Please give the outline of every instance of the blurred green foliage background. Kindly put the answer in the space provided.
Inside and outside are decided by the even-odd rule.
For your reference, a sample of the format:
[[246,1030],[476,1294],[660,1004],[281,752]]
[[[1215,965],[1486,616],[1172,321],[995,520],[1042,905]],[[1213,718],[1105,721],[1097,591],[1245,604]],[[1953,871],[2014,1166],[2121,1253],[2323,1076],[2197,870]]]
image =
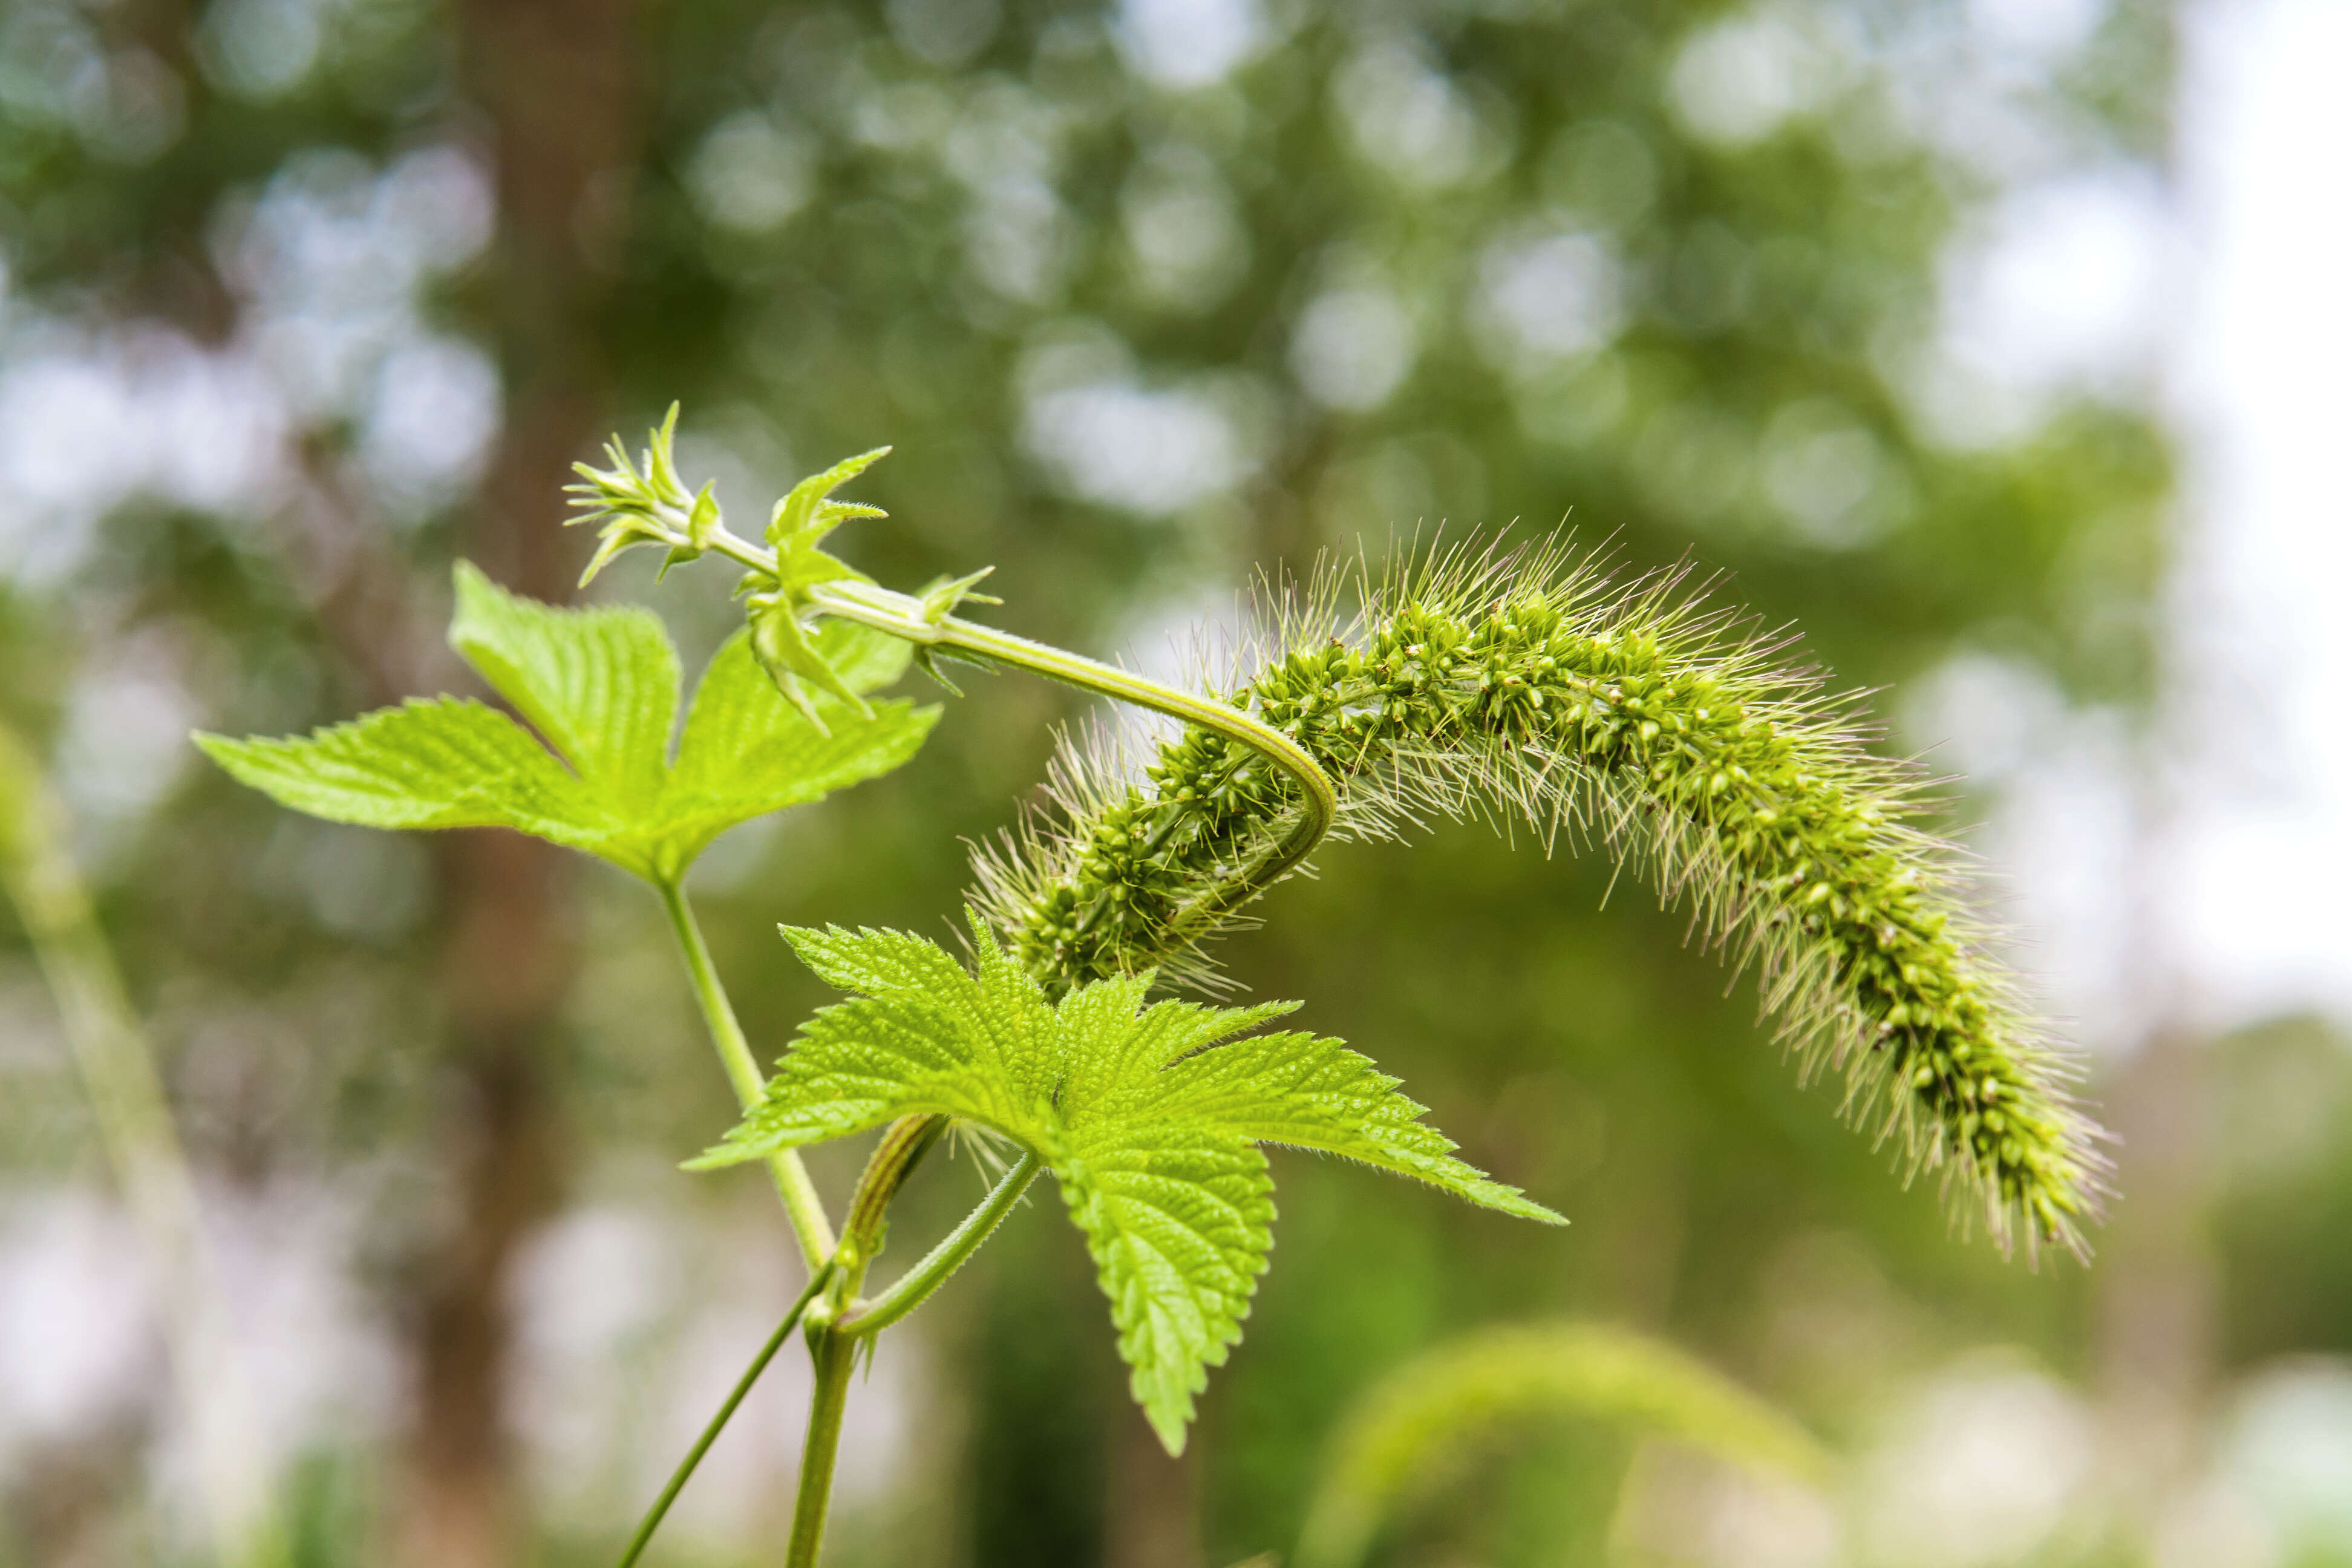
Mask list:
[[[1941,350],[1950,254],[2007,192],[2075,171],[2160,179],[2168,154],[2172,17],[2154,0],[2072,7],[2057,28],[1930,0],[1729,6],[1604,0],[1128,0],[1108,8],[1016,1],[13,0],[0,15],[0,415],[16,432],[0,516],[0,716],[50,758],[201,1177],[304,1563],[594,1563],[608,1554],[797,1281],[756,1179],[674,1171],[731,1116],[654,905],[615,874],[478,835],[400,841],[291,817],[196,763],[185,729],[286,732],[469,679],[438,643],[453,556],[539,597],[563,598],[584,552],[557,524],[568,462],[683,400],[681,460],[743,519],[804,470],[887,440],[847,553],[894,585],[994,563],[1003,626],[1168,670],[1170,634],[1222,623],[1251,576],[1465,526],[1529,539],[1567,525],[1632,574],[1685,562],[1900,721],[1955,666],[1991,661],[2137,732],[2155,694],[2173,464],[2138,388],[2070,384],[2028,396],[1975,382]],[[2094,1087],[2126,1129],[2125,1210],[2099,1267],[2027,1269],[1962,1237],[1768,1046],[1750,994],[1601,864],[1452,827],[1416,846],[1335,850],[1225,953],[1234,975],[1399,1072],[1467,1153],[1575,1220],[1543,1236],[1332,1163],[1282,1157],[1277,1261],[1186,1461],[1164,1459],[1128,1401],[1088,1266],[1068,1228],[1032,1205],[884,1357],[854,1409],[835,1562],[1192,1568],[1293,1544],[1324,1437],[1380,1373],[1475,1324],[1591,1316],[1661,1333],[1784,1406],[1853,1463],[1832,1488],[1767,1489],[1603,1426],[1541,1426],[1480,1451],[1387,1538],[1382,1561],[1437,1564],[2352,1562],[2352,1524],[2257,1521],[2287,1557],[2161,1556],[2215,1457],[2230,1378],[2346,1342],[2343,1160],[2274,1148],[2274,1104],[2341,1104],[2348,1077],[2324,1030],[2290,1023],[2211,1057],[2158,1032]],[[12,1365],[47,1365],[0,1425],[0,1562],[51,1564],[188,1560],[182,1437],[79,1084],[15,930],[0,913],[0,1032]],[[695,887],[739,1006],[764,1054],[822,997],[772,937],[779,920],[941,928],[965,880],[964,843],[1008,826],[1078,703],[1043,685],[982,676],[903,773],[723,842]],[[661,1561],[761,1562],[780,1539],[799,1411],[782,1372],[690,1492]],[[657,605],[696,659],[734,624],[717,579],[622,568],[596,591]],[[977,1194],[969,1169],[940,1169],[906,1200],[901,1234],[936,1232]],[[844,1191],[857,1154],[824,1151],[819,1178]]]

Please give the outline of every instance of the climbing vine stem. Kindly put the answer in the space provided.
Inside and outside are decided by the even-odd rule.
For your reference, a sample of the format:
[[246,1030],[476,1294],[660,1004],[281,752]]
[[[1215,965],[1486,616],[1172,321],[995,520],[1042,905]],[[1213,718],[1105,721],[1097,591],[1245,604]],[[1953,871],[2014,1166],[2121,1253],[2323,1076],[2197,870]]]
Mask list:
[[841,1321],[841,1331],[856,1337],[867,1337],[900,1321],[943,1284],[991,1235],[1042,1170],[1042,1163],[1034,1152],[1024,1151],[1015,1164],[1006,1171],[983,1204],[902,1278],[881,1295],[857,1307]]
[[673,1502],[745,1397],[797,1325],[805,1310],[831,1279],[830,1267],[814,1271],[802,1293],[737,1383],[735,1387],[674,1472],[661,1495],[648,1510],[616,1568],[633,1568],[665,1518]]
[[825,1290],[808,1312],[805,1332],[814,1364],[815,1384],[803,1452],[801,1475],[786,1560],[787,1568],[815,1568],[827,1519],[830,1492],[851,1375],[861,1343],[842,1323],[886,1235],[887,1207],[917,1164],[945,1132],[949,1119],[936,1114],[905,1117],[887,1129],[869,1160],[851,1203]]
[[[803,681],[846,697],[836,677],[811,656],[799,621],[822,615],[864,625],[910,643],[935,677],[937,656],[1031,673],[1176,719],[1223,749],[1217,792],[1248,798],[1278,831],[1193,890],[1163,923],[1172,945],[1208,934],[1304,861],[1337,821],[1339,791],[1315,758],[1282,731],[1238,707],[1058,648],[963,620],[950,613],[977,577],[917,597],[878,587],[814,552],[825,514],[823,489],[794,491],[814,525],[766,550],[729,531],[706,497],[682,508],[668,478],[655,483],[628,470],[625,458],[613,475],[583,468],[593,514],[614,520],[596,565],[630,542],[664,545],[676,562],[714,552],[749,568],[754,648],[787,697],[823,727]],[[944,1117],[912,1117],[892,1126],[870,1160],[836,1243],[803,1164],[788,1150],[770,1158],[772,1173],[820,1292],[806,1307],[803,1324],[815,1379],[787,1565],[814,1568],[822,1544],[848,1382],[860,1342],[903,1318],[953,1274],[1012,1209],[1041,1167],[1026,1151],[981,1206],[877,1301],[859,1301],[857,1291],[885,1235],[887,1208],[908,1173],[946,1129]],[[680,886],[673,879],[659,885],[716,1048],[740,1099],[749,1108],[761,1091],[760,1073]],[[632,1559],[773,1350],[766,1346],[678,1473],[631,1549]],[[660,473],[667,473],[668,426],[656,435]]]
[[[602,523],[602,542],[583,583],[622,551],[642,545],[659,547],[670,564],[715,553],[748,569],[739,591],[750,604],[753,648],[785,695],[822,728],[810,685],[863,707],[812,648],[803,622],[824,615],[861,624],[914,644],[920,662],[936,676],[939,656],[1031,673],[1180,720],[1213,752],[1201,787],[1273,831],[1157,918],[1162,952],[1178,952],[1212,932],[1305,860],[1336,824],[1339,790],[1318,758],[1280,728],[1248,712],[1248,693],[1234,703],[1181,689],[1091,658],[961,619],[951,613],[987,573],[937,584],[918,596],[885,589],[816,548],[832,528],[847,517],[879,515],[876,509],[828,500],[829,492],[888,450],[870,451],[800,483],[777,507],[763,548],[730,531],[709,489],[690,497],[677,476],[671,450],[677,411],[653,435],[641,467],[614,441],[608,470],[577,464],[583,482],[571,488],[580,521]],[[1155,954],[1136,952],[1137,967],[1150,967]],[[1126,896],[1124,887],[1103,889],[1113,902]],[[1058,989],[1059,976],[1040,974]]]
[[1186,721],[1221,738],[1229,752],[1223,784],[1236,795],[1250,789],[1248,752],[1283,773],[1295,787],[1295,821],[1264,854],[1201,894],[1175,918],[1179,932],[1212,927],[1305,860],[1333,826],[1338,813],[1338,789],[1318,761],[1288,735],[1236,705],[1181,690],[1085,657],[949,616],[927,619],[923,600],[866,584],[845,583],[820,585],[808,595],[814,609],[900,637],[923,647],[949,649],[966,658],[1035,674]]
[[[657,883],[715,1048],[740,1104],[747,1110],[759,1100],[764,1081],[682,888],[674,878]],[[813,1271],[829,1264],[836,1244],[820,1196],[796,1151],[780,1151],[766,1162],[807,1266]]]

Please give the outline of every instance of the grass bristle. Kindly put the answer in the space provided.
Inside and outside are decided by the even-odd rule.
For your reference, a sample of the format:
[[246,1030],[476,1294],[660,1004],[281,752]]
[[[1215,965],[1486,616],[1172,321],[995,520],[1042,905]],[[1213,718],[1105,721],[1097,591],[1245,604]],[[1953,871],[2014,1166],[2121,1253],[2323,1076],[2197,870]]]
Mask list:
[[[1784,662],[1791,639],[1709,605],[1684,571],[1622,583],[1562,543],[1497,552],[1471,539],[1376,576],[1360,563],[1260,596],[1259,615],[1220,691],[1304,746],[1339,786],[1339,839],[1402,838],[1436,820],[1484,819],[1554,844],[1593,844],[1691,912],[1695,935],[1759,973],[1764,1006],[1804,1077],[1843,1075],[1845,1116],[1895,1150],[1905,1178],[1936,1173],[1958,1215],[1980,1217],[2000,1245],[2056,1246],[2081,1256],[2105,1190],[2101,1134],[2071,1097],[2072,1061],[2021,1007],[1973,909],[1959,852],[1922,828],[1924,774],[1874,752],[1857,697],[1825,694],[1818,673]],[[1176,984],[1219,988],[1207,944],[1249,920],[1218,891],[1263,858],[1297,820],[1288,781],[1258,756],[1196,727],[1158,740],[1095,726],[1065,744],[1048,780],[1047,804],[976,857],[980,902],[1034,972],[1054,987],[1153,967]]]

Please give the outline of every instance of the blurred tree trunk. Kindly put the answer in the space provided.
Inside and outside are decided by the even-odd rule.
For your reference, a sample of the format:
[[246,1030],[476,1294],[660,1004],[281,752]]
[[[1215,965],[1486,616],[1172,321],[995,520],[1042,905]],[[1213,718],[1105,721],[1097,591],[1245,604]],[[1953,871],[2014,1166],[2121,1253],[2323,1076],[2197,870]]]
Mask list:
[[517,1245],[555,1195],[561,1151],[540,1055],[572,964],[556,892],[566,868],[539,842],[485,830],[452,836],[439,859],[441,895],[448,913],[449,1098],[438,1140],[454,1201],[452,1225],[429,1265],[413,1319],[415,1406],[410,1492],[403,1510],[401,1559],[416,1568],[483,1568],[520,1559],[519,1518],[504,1415],[511,1342],[508,1278]]
[[1171,1458],[1137,1410],[1123,1400],[1111,1407],[1110,1495],[1106,1509],[1106,1568],[1203,1568],[1195,1503],[1194,1445],[1184,1458]]
[[[457,1217],[415,1316],[417,1408],[401,1557],[415,1568],[487,1568],[521,1556],[520,1519],[503,1410],[511,1343],[507,1280],[518,1244],[553,1200],[561,1151],[542,1053],[573,962],[559,896],[567,870],[559,849],[515,836],[483,832],[451,836],[440,860],[456,1121],[445,1136]],[[457,10],[467,95],[488,116],[499,221],[485,307],[505,386],[502,428],[465,541],[466,552],[507,586],[543,601],[568,597],[578,560],[562,523],[562,485],[604,426],[609,377],[598,344],[635,142],[632,72],[634,0],[467,0]]]

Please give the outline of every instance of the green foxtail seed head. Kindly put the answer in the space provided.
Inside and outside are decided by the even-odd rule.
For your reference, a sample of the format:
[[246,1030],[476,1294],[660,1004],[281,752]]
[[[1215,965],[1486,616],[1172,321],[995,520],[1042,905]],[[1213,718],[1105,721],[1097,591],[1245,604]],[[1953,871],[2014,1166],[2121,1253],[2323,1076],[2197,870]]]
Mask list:
[[[1724,614],[1701,611],[1677,573],[1624,588],[1562,545],[1498,555],[1468,543],[1375,583],[1364,570],[1325,574],[1301,595],[1276,595],[1225,698],[1292,737],[1339,784],[1339,837],[1397,837],[1432,817],[1507,817],[1530,824],[1549,847],[1562,828],[1648,875],[1666,900],[1687,900],[1696,931],[1760,973],[1763,1001],[1803,1073],[1843,1072],[1848,1118],[1896,1143],[1906,1176],[1936,1171],[1960,1215],[1979,1210],[1998,1241],[2086,1252],[2083,1231],[2105,1192],[2099,1131],[2068,1095],[2069,1062],[2018,1005],[1967,903],[1954,850],[1919,828],[1918,772],[1870,752],[1850,700],[1833,699]],[[1104,731],[1062,751],[1048,787],[1054,804],[977,858],[978,897],[1024,963],[1054,989],[1146,968],[1214,985],[1201,943],[1237,923],[1233,903],[1207,897],[1282,837],[1294,813],[1287,782],[1255,753],[1195,727],[1168,739],[1140,768]]]

